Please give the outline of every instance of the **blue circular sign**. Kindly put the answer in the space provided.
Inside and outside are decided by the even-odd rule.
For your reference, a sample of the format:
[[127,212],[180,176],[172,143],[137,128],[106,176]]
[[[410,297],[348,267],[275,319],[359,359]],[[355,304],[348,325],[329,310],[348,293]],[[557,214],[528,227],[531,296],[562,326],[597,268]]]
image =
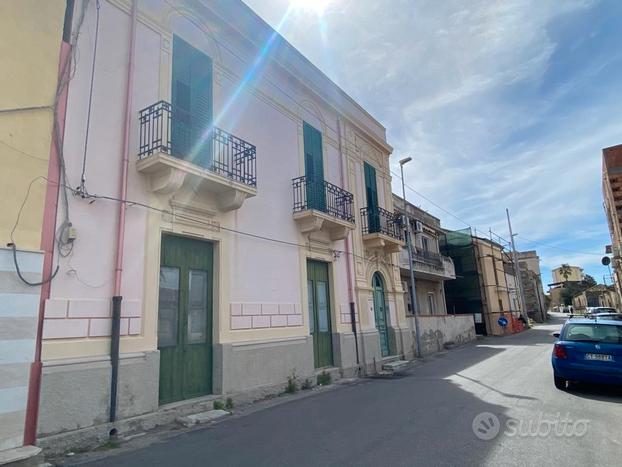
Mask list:
[[506,327],[508,324],[508,319],[503,316],[502,316],[498,319],[497,323],[498,321],[499,326],[504,327]]

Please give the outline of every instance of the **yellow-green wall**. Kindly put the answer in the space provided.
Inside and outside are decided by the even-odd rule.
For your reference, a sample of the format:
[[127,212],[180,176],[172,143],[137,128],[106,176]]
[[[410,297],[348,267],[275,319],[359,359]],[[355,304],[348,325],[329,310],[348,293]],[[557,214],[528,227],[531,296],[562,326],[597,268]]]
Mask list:
[[[49,106],[53,104],[57,81],[59,56],[62,34],[66,0],[1,0],[0,5],[0,56],[2,60],[2,71],[0,75],[0,110],[38,106]],[[52,109],[0,112],[0,226],[0,245],[4,246],[10,241],[9,234],[16,220],[20,206],[25,198],[30,182],[38,176],[47,176],[53,117]],[[39,249],[46,182],[41,179],[34,182],[14,236],[15,243],[21,249]]]

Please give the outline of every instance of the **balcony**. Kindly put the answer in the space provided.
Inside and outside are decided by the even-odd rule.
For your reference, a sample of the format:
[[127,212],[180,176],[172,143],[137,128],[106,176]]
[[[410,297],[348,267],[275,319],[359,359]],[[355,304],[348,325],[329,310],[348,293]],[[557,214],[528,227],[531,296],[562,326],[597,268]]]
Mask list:
[[302,233],[306,233],[323,231],[327,232],[331,240],[341,240],[346,238],[349,232],[354,229],[353,200],[353,194],[324,180],[314,181],[305,176],[292,179],[294,200],[293,217],[298,224]]
[[197,194],[213,197],[220,211],[228,211],[240,208],[246,199],[256,195],[256,150],[255,146],[216,127],[206,127],[192,124],[192,119],[188,113],[174,109],[168,102],[160,101],[140,111],[140,137],[137,170],[150,178],[151,190],[159,194],[174,194],[185,186]]
[[401,227],[398,223],[397,216],[393,213],[381,208],[375,208],[363,207],[361,211],[363,242],[365,247],[369,250],[381,250],[387,253],[394,253],[399,252],[404,245],[402,238],[402,234]]
[[[453,260],[449,257],[433,252],[422,250],[424,249],[416,248],[413,252],[413,263],[416,278],[435,280],[450,280],[456,278]],[[400,252],[400,268],[409,270],[409,257],[407,247]]]

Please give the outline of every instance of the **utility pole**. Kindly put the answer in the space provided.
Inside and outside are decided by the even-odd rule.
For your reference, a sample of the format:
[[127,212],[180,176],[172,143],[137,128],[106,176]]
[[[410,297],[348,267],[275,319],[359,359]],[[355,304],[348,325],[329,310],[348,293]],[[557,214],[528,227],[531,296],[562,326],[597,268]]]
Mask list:
[[[418,312],[415,283],[412,245],[411,232],[411,226],[410,221],[407,215],[405,215],[407,227],[407,245],[409,261],[410,280],[411,298],[412,310],[414,317],[415,333],[417,357],[421,357],[420,338],[418,316]],[[413,157],[407,157],[399,161],[401,172],[402,185],[404,208],[404,212],[407,213],[407,204],[405,192],[405,185],[403,167],[406,163],[411,161]]]
[[521,303],[521,314],[527,324],[526,326],[528,327],[528,317],[526,309],[522,281],[522,277],[518,260],[517,251],[515,246],[514,235],[512,231],[510,216],[508,207],[506,211],[511,241],[511,245],[513,254],[513,260],[516,277],[517,284],[519,291],[519,299]]

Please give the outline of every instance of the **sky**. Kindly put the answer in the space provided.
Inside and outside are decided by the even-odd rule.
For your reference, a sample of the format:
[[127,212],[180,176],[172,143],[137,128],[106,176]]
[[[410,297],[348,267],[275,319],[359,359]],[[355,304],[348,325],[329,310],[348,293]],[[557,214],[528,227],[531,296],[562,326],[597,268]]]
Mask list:
[[[564,262],[581,267],[601,283],[608,270],[600,264],[605,245],[611,243],[603,206],[601,183],[602,148],[622,143],[622,0],[315,0],[243,0],[270,25],[276,27],[290,7],[289,13],[278,32],[387,128],[387,141],[395,148],[391,159],[392,171],[399,175],[399,158],[412,155],[413,161],[404,166],[408,200],[440,218],[445,228],[460,229],[470,226],[486,237],[490,229],[503,238],[509,239],[505,209],[509,207],[518,250],[536,249],[540,257],[544,284],[552,282],[550,270]],[[401,195],[401,180],[393,176],[393,191]]]

